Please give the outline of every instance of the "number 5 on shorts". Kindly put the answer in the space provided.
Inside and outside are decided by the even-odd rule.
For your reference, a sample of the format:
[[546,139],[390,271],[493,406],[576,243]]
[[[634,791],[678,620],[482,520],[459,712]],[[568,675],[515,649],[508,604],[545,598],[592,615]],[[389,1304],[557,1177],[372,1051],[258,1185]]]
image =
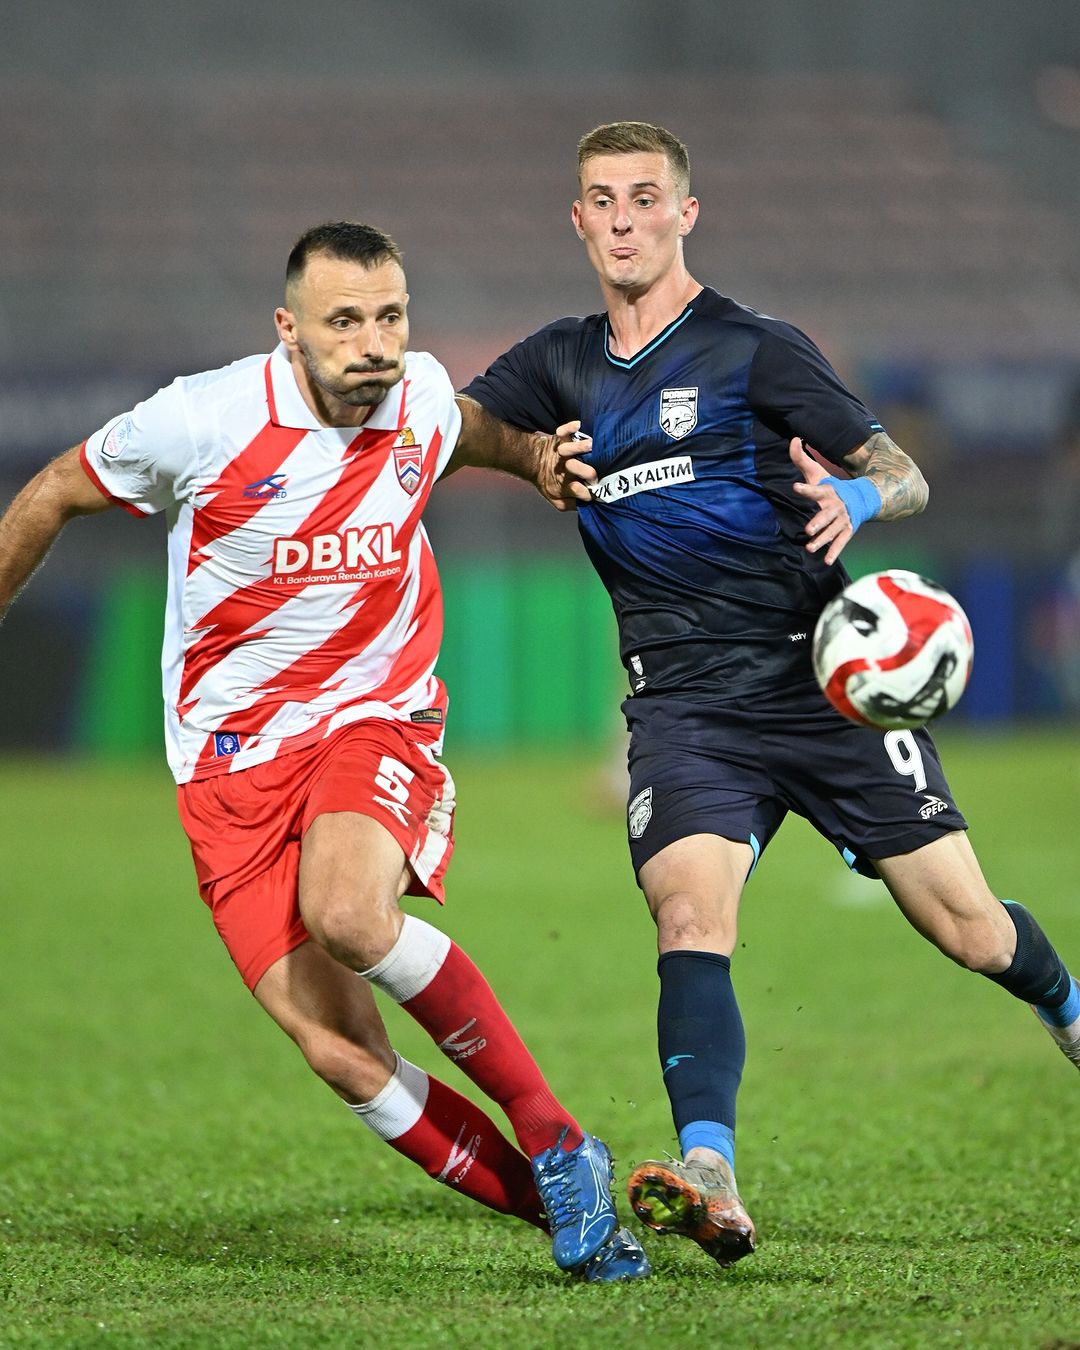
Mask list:
[[382,756],[374,780],[375,784],[386,796],[375,796],[373,800],[394,814],[403,825],[408,825],[409,808],[406,804],[409,797],[409,784],[415,778],[415,773],[398,760],[390,756]]

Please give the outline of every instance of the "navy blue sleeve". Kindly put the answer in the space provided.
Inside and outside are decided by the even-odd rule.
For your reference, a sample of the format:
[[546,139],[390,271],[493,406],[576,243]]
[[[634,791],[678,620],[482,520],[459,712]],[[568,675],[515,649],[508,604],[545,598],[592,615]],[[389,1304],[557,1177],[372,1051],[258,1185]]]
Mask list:
[[788,327],[786,333],[764,332],[750,367],[748,402],[763,423],[788,438],[799,436],[831,461],[838,461],[883,428],[864,405],[847,389],[815,344],[796,329]]
[[460,392],[476,401],[494,416],[518,428],[552,433],[559,425],[579,414],[564,411],[557,384],[558,355],[550,326],[522,340],[494,361],[482,375],[476,377]]

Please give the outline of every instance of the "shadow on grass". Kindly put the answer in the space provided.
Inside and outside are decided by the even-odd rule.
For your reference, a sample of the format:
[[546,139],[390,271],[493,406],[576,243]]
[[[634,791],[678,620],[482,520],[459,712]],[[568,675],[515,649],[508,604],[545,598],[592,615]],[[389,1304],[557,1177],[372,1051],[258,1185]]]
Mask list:
[[437,1203],[396,1205],[385,1198],[363,1207],[260,1209],[251,1213],[134,1212],[95,1222],[83,1214],[9,1226],[0,1241],[7,1249],[8,1266],[28,1277],[34,1267],[43,1279],[62,1277],[65,1271],[98,1272],[99,1278],[110,1271],[144,1270],[149,1280],[171,1271],[171,1278],[308,1287],[319,1284],[385,1296],[414,1286],[418,1276],[451,1281],[461,1289],[479,1281],[488,1292],[520,1290],[524,1284],[539,1290],[566,1283],[567,1278],[552,1262],[548,1237],[514,1219],[449,1203],[441,1206]]

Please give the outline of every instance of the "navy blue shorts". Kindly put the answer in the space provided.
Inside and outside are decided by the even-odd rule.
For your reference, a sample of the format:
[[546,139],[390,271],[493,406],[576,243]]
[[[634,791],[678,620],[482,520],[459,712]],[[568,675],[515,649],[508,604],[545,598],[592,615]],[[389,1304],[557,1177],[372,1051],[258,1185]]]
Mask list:
[[925,729],[887,732],[859,726],[836,714],[815,685],[715,706],[661,698],[630,698],[622,705],[630,731],[628,837],[635,873],[665,846],[692,834],[709,833],[752,845],[756,862],[789,811],[804,817],[838,849],[849,866],[867,876],[878,876],[869,859],[904,854],[968,824],[954,804],[933,740]]

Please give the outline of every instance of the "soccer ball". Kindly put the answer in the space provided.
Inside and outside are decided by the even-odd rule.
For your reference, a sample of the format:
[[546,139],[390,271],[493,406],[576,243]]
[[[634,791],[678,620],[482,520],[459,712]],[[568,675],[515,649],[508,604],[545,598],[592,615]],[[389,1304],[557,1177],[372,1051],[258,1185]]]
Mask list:
[[812,649],[813,670],[826,697],[841,714],[858,723],[890,729],[919,727],[955,706],[967,684],[973,663],[973,641],[969,621],[957,601],[941,586],[910,571],[890,570],[864,576],[850,584],[824,607],[816,626]]

